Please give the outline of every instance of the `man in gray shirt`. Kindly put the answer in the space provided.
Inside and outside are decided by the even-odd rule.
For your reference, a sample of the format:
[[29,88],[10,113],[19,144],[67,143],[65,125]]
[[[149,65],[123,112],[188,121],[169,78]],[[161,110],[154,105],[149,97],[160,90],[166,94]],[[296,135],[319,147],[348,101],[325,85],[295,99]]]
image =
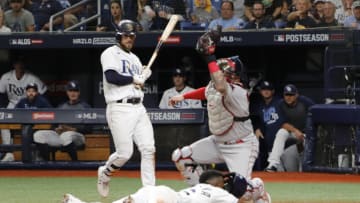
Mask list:
[[10,8],[12,8],[8,10],[4,13],[5,19],[5,25],[10,28],[12,32],[33,32],[35,29],[35,23],[33,14],[29,11],[23,8],[24,2],[24,0],[10,0]]

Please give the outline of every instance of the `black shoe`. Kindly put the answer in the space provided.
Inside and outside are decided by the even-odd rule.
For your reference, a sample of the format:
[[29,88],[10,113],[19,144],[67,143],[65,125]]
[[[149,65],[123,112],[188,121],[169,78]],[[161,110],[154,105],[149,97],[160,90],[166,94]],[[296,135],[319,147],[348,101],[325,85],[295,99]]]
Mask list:
[[277,168],[275,166],[271,166],[264,169],[266,170],[263,171],[270,172],[277,172]]

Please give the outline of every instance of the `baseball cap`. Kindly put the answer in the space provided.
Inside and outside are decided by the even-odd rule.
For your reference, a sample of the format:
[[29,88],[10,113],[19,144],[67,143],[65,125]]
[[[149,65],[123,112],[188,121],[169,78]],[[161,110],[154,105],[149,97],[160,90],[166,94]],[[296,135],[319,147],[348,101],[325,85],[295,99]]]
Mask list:
[[177,68],[173,70],[173,76],[183,76],[181,77],[185,76],[185,71],[180,68]]
[[27,84],[27,85],[25,89],[27,90],[31,88],[32,88],[36,91],[38,91],[38,87],[36,83],[31,83]]
[[75,80],[72,80],[68,82],[66,86],[66,90],[73,91],[80,91],[80,87],[79,82]]
[[325,3],[327,1],[325,0],[315,0],[313,4],[314,5],[316,5],[318,3]]
[[259,86],[259,89],[262,90],[273,90],[274,88],[272,84],[270,82],[266,81],[262,81]]
[[291,84],[287,84],[284,88],[284,92],[283,92],[286,96],[286,94],[289,95],[294,95],[298,93],[298,91],[295,85]]
[[359,7],[360,7],[360,0],[356,0],[358,1],[354,1],[352,4],[352,9]]

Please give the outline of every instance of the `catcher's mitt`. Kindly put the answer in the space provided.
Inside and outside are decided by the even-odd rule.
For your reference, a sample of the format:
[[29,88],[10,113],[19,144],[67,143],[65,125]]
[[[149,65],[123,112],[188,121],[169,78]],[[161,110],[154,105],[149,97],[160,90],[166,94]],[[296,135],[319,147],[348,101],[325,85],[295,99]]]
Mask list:
[[198,40],[196,44],[196,50],[201,54],[206,55],[210,55],[214,54],[216,45],[220,40],[221,30],[221,26],[218,26],[216,30],[211,30],[203,34]]

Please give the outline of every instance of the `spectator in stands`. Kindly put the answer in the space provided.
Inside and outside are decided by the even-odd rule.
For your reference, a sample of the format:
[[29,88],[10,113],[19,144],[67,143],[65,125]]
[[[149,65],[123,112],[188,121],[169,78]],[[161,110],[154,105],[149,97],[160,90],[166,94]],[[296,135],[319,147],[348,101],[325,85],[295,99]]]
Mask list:
[[[131,20],[135,22],[138,22],[138,15],[139,7],[141,7],[143,8],[143,6],[144,5],[140,6],[140,4],[147,4],[146,3],[147,0],[136,0],[138,1],[130,0],[120,0],[121,2],[121,6],[123,9],[123,19],[127,19]],[[142,2],[144,3],[141,3]]]
[[311,4],[310,0],[297,0],[295,5],[296,7],[296,11],[291,12],[287,17],[288,23],[287,22],[287,27],[299,29],[309,28],[316,27],[316,23],[315,20],[311,16],[309,12],[310,7],[311,9]]
[[338,23],[336,19],[335,18],[335,10],[336,12],[335,4],[330,1],[328,1],[324,3],[323,8],[323,16],[321,19],[319,25],[318,23],[318,27],[327,27],[338,26]]
[[[59,12],[63,9],[60,3],[56,0],[34,0],[31,2],[33,2],[31,6],[31,11],[34,16],[35,20],[35,31],[49,31],[50,29],[50,17],[55,14]],[[53,31],[63,30],[63,15],[58,15],[60,16],[55,17],[53,21]]]
[[241,29],[245,27],[245,21],[235,16],[234,15],[234,5],[232,1],[224,0],[221,4],[221,12],[220,17],[211,21],[208,27],[208,29],[214,29],[218,26],[222,26],[222,31],[232,31]]
[[[34,133],[34,141],[38,147],[40,154],[44,160],[49,160],[49,147],[62,147],[64,151],[67,151],[73,161],[78,160],[77,153],[77,148],[85,146],[85,140],[84,133],[88,132],[86,126],[82,125],[61,124],[54,129],[56,130],[39,130]],[[77,110],[81,109],[90,108],[89,104],[88,104],[80,100],[80,86],[78,81],[72,80],[66,86],[66,92],[68,99],[68,101],[58,106],[58,109],[72,109]]]
[[[12,60],[14,69],[8,72],[3,74],[0,80],[0,106],[5,107],[11,109],[15,107],[15,106],[21,98],[25,97],[25,88],[27,84],[32,83],[36,83],[40,94],[44,94],[46,92],[47,88],[43,82],[39,78],[33,74],[25,70],[25,61],[23,56],[17,56]],[[2,144],[11,144],[11,135],[10,130],[6,129],[2,129],[1,132]],[[11,152],[5,154],[1,161],[14,161],[14,156]]]
[[[265,11],[265,14],[266,18],[270,18],[273,22],[281,17],[281,12],[283,1],[281,0],[263,0],[265,1],[260,1],[263,3]],[[245,6],[245,15],[249,22],[256,20],[255,16],[254,16],[252,11],[253,7],[253,5],[257,0],[245,0],[244,4]]]
[[247,23],[247,24],[245,27],[245,29],[260,29],[275,28],[275,25],[271,18],[266,18],[265,15],[265,11],[264,4],[261,2],[255,2],[252,7],[252,15],[254,18],[254,20]]
[[212,6],[211,1],[212,0],[194,0],[194,4],[195,8],[191,14],[191,22],[194,23],[199,23],[199,24],[203,23],[207,25],[208,24],[214,19],[219,17],[219,13],[217,12],[216,8]]
[[[298,147],[298,152],[299,156],[303,149],[303,144],[305,136],[304,132],[305,132],[308,110],[314,103],[311,99],[304,96],[300,96],[296,87],[292,84],[289,84],[284,87],[283,100],[279,104],[279,109],[280,117],[284,117],[284,121],[281,126],[281,127],[276,134],[273,146],[270,154],[268,160],[269,163],[265,170],[269,172],[274,172],[278,171],[281,161],[280,162],[281,157],[284,152],[285,148],[285,144],[289,139],[293,139],[296,143]],[[295,160],[286,160],[289,161],[294,161],[293,165],[297,165],[297,170],[300,170],[300,159]]]
[[347,17],[344,22],[344,26],[347,27],[351,27],[353,28],[360,29],[360,1],[354,1],[352,5],[352,11],[353,15]]
[[33,32],[35,29],[34,25],[35,25],[34,17],[32,13],[29,11],[23,8],[24,2],[24,0],[10,0],[10,9],[5,12],[5,25],[9,27],[10,28],[12,32]]
[[[111,0],[110,3],[110,9],[111,15],[107,18],[102,18],[102,20],[101,24],[96,27],[96,31],[115,31],[115,28],[113,24],[114,22],[117,26],[122,19],[122,9],[121,5],[120,0]],[[112,20],[110,19],[109,18],[112,18]],[[112,21],[113,19],[113,23]]]
[[187,80],[186,74],[184,70],[180,68],[176,68],[173,72],[172,79],[174,87],[168,89],[164,91],[164,92],[159,105],[159,108],[164,109],[185,108],[202,108],[202,104],[200,100],[191,100],[193,99],[185,100],[179,102],[173,106],[169,103],[170,99],[174,96],[179,95],[181,95],[187,92],[194,90],[194,89],[186,85],[186,78]]
[[353,11],[352,6],[353,2],[355,2],[355,0],[341,0],[337,1],[334,1],[336,8],[335,17],[340,25],[344,25],[344,22],[347,17],[353,15]]
[[197,23],[201,24],[203,23],[207,25],[208,24],[214,19],[218,18],[219,17],[219,13],[217,12],[216,8],[213,7],[211,3],[211,0],[194,0],[194,2],[195,8],[191,14],[191,22],[193,23]]
[[152,18],[146,11],[145,13],[145,8],[147,0],[139,0],[137,15],[137,21],[139,22],[142,31],[149,31],[152,24]]
[[[145,12],[151,17],[153,22],[150,28],[152,30],[163,30],[165,27],[172,14],[176,14],[181,16],[180,21],[184,20],[185,18],[185,5],[184,0],[148,0],[145,7],[144,8]],[[180,29],[179,24],[176,27],[176,29]]]
[[4,13],[2,9],[0,7],[0,33],[7,33],[11,32],[11,29],[6,26],[5,24]]
[[[316,23],[320,23],[320,22],[323,17],[323,12],[324,14],[323,8],[326,1],[324,0],[315,0],[313,4],[313,7],[310,9],[310,13],[312,17],[313,17],[316,22]],[[335,5],[334,6],[335,8]]]
[[[83,4],[72,8],[64,13],[64,20],[63,25],[64,23],[64,29],[68,28],[78,23],[84,17],[86,17],[86,12],[87,6],[90,6],[90,4]],[[65,4],[66,7],[63,6],[64,9],[74,5],[80,2],[82,0],[70,0],[68,1],[66,0],[68,3]],[[81,27],[77,30],[83,30],[84,28],[84,26],[79,26]]]

